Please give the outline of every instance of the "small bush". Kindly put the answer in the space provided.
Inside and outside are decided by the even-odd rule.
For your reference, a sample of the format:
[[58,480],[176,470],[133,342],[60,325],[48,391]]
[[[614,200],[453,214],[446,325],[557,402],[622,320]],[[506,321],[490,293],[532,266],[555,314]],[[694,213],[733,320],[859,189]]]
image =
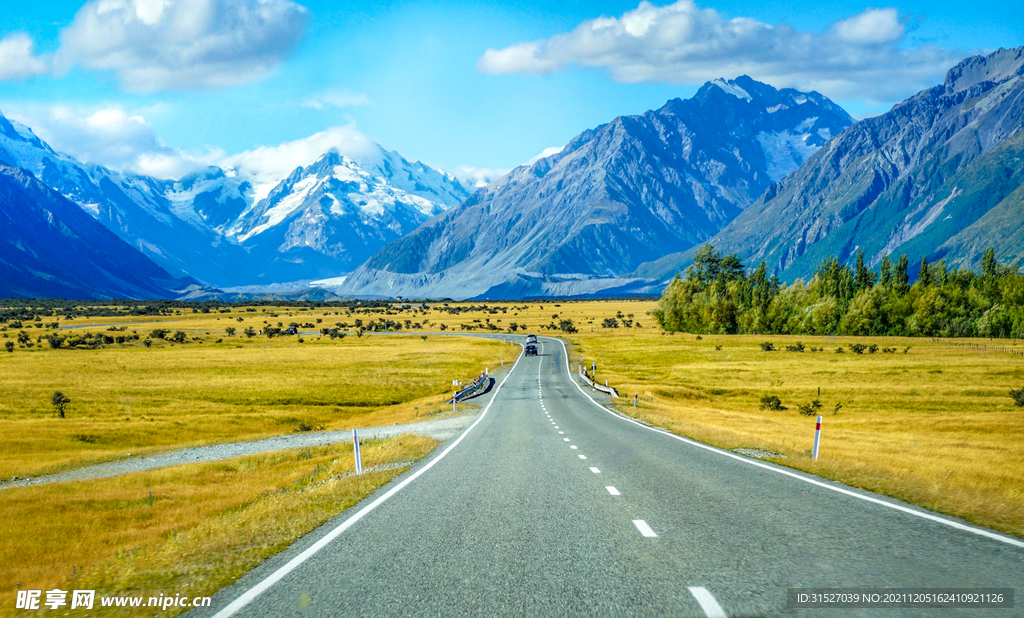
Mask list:
[[165,339],[169,331],[165,329],[155,329],[150,332],[150,337],[156,339]]
[[805,404],[801,404],[797,407],[799,407],[800,414],[807,416],[813,416],[817,415],[818,411],[821,409],[822,405],[819,400],[813,400],[812,402]]
[[878,351],[878,346],[874,344],[871,344],[868,348],[868,352],[872,354]]
[[151,347],[152,343],[152,340],[150,339],[146,339],[142,341],[143,345],[148,348]]
[[774,351],[775,349],[773,343],[769,342],[763,342],[759,344],[762,351],[767,352]]
[[858,354],[862,354],[866,348],[866,346],[862,344],[857,343],[853,343],[849,345],[852,352]]
[[835,353],[844,353],[845,351],[843,347],[839,347],[835,349]]
[[8,341],[6,342],[5,343],[5,349],[6,349],[8,353],[12,353],[14,350],[15,345],[13,341]]
[[700,335],[697,335],[695,339],[695,340],[699,341],[703,339],[702,338]]
[[1024,388],[1020,389],[1011,389],[1009,393],[1011,397],[1014,401],[1015,406],[1020,407],[1024,407]]
[[714,347],[716,351],[718,351],[722,350],[722,345],[715,345]]
[[761,397],[760,404],[760,410],[766,410],[779,411],[788,409],[783,406],[779,397],[775,395],[766,395]]
[[801,341],[794,345],[787,345],[785,350],[792,352],[804,352],[805,348]]
[[187,334],[183,331],[179,330],[175,332],[171,338],[171,340],[177,343],[185,343],[187,340]]

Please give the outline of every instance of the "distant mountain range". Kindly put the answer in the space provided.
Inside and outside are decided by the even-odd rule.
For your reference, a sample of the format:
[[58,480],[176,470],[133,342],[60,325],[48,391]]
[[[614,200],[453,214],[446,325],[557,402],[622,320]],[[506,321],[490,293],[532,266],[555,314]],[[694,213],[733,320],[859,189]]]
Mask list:
[[386,243],[409,232],[434,215],[464,200],[469,194],[454,177],[375,146],[360,154],[358,161],[331,150],[315,163],[297,169],[272,187],[258,187],[246,171],[213,167],[177,181],[153,179],[83,163],[54,150],[28,128],[0,116],[0,162],[26,171],[94,217],[124,241],[177,277],[191,277],[211,286],[239,286],[331,277],[351,271]]
[[651,291],[659,282],[624,278],[641,263],[692,246],[715,235],[774,182],[801,165],[821,145],[854,122],[844,110],[820,94],[776,89],[745,76],[732,81],[717,80],[704,85],[691,100],[671,100],[663,108],[637,116],[625,116],[576,137],[558,153],[516,169],[410,234],[388,245],[352,273],[339,289],[342,294],[391,297],[495,297],[604,295]]
[[[25,126],[0,118],[0,216],[6,220],[0,252],[0,295],[174,295],[195,298],[266,294],[306,297],[504,298],[609,296],[658,293],[672,276],[688,265],[695,247],[708,241],[721,251],[738,253],[751,268],[763,260],[771,272],[786,280],[810,276],[818,263],[829,255],[851,264],[862,250],[871,266],[888,254],[908,253],[914,265],[923,257],[972,268],[991,245],[1001,261],[1024,257],[1024,47],[966,59],[949,71],[943,84],[917,94],[885,114],[855,123],[844,110],[819,93],[774,88],[746,77],[708,82],[689,100],[674,99],[658,110],[619,118],[577,136],[559,152],[517,169],[470,195],[454,177],[375,146],[356,155],[331,151],[274,183],[258,184],[246,170],[212,168],[176,181],[158,180],[83,164],[50,148]],[[88,221],[100,222],[127,244],[113,242]],[[102,260],[107,246],[122,269]],[[300,280],[303,290],[278,285]]]
[[[881,116],[865,119],[831,140],[799,169],[767,189],[759,199],[709,241],[720,251],[737,253],[752,267],[764,259],[769,271],[787,280],[810,277],[821,259],[831,256],[851,265],[862,250],[869,265],[877,265],[885,255],[907,254],[915,268],[922,258],[977,269],[984,250],[993,246],[1000,261],[1024,258],[1024,68],[1024,47],[968,58],[949,70],[943,84],[917,94]],[[688,264],[692,251],[667,256],[639,267],[634,274],[664,280]]]

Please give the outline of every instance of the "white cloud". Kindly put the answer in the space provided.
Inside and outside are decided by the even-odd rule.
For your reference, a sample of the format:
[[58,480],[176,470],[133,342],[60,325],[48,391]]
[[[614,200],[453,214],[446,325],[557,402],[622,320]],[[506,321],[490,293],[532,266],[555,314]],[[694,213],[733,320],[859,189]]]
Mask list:
[[276,183],[300,166],[306,166],[315,161],[326,152],[332,149],[360,163],[369,160],[375,160],[382,151],[378,145],[352,125],[332,127],[302,139],[282,143],[275,146],[262,146],[220,159],[217,164],[224,167],[232,167],[249,173],[254,179],[254,183],[263,185]]
[[221,152],[210,150],[202,154],[189,153],[167,146],[156,135],[153,128],[140,111],[128,112],[116,107],[84,108],[63,105],[49,106],[15,106],[6,106],[9,116],[30,127],[44,141],[57,151],[66,153],[83,162],[97,164],[110,168],[160,178],[179,178],[186,174],[203,168],[222,156]]
[[91,69],[113,71],[124,89],[143,92],[171,89],[184,90],[230,86],[248,82],[263,76],[280,63],[296,46],[304,30],[307,9],[289,0],[103,0],[90,0],[79,10],[71,24],[60,33],[61,46],[55,55],[55,69],[64,73],[76,64]]
[[450,173],[457,178],[462,185],[468,188],[474,189],[483,187],[511,171],[507,169],[501,169],[483,168],[463,165],[455,168]]
[[564,149],[564,145],[559,147],[550,147],[546,148],[540,153],[531,158],[525,165],[531,165],[535,163],[540,160],[559,153]]
[[321,110],[332,107],[351,107],[368,105],[372,104],[369,98],[364,94],[353,94],[346,92],[329,92],[308,99],[302,102],[303,107]]
[[778,87],[792,87],[817,90],[838,99],[897,100],[940,81],[946,70],[964,57],[964,53],[928,46],[911,49],[900,48],[905,30],[894,8],[872,9],[831,25],[823,32],[799,31],[786,24],[770,25],[748,17],[727,19],[713,9],[703,9],[691,0],[682,0],[662,8],[645,1],[619,17],[604,17],[583,22],[572,31],[539,41],[518,43],[504,49],[488,49],[477,61],[478,70],[493,74],[547,74],[574,65],[606,69],[614,80],[627,83],[650,82],[694,84],[720,77],[731,78],[745,74]]
[[34,54],[34,43],[31,37],[24,33],[14,33],[0,40],[0,81],[25,79],[46,72],[48,68],[46,60]]
[[892,43],[896,43],[902,40],[905,32],[905,28],[894,8],[876,9],[872,8],[851,18],[837,22],[833,26],[834,31],[840,39],[856,44],[869,45]]

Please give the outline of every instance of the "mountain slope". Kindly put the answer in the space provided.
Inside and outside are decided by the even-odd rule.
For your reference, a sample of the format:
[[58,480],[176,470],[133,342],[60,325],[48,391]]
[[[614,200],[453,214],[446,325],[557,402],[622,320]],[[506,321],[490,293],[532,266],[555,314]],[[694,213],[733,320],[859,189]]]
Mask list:
[[25,170],[0,164],[0,297],[57,297],[81,299],[128,298],[170,298],[178,295],[174,292],[196,282],[192,280],[176,280],[145,256],[122,241],[79,207],[47,187]]
[[796,167],[821,144],[853,122],[843,110],[820,94],[778,90],[744,76],[733,81],[717,80],[704,85],[692,99],[669,101],[663,108],[637,116],[623,117],[574,138],[561,152],[514,170],[401,240],[389,244],[347,278],[341,289],[344,293],[387,296],[446,296],[461,298],[492,294],[516,294],[516,280],[532,281],[528,295],[536,294],[536,281],[543,279],[564,292],[592,293],[629,284],[620,277],[641,263],[691,246],[712,236],[751,203],[774,179]]
[[[346,158],[343,166],[323,161],[294,171],[287,179],[258,187],[249,171],[211,167],[173,182],[114,171],[97,165],[85,164],[52,149],[28,128],[0,116],[0,162],[25,169],[89,213],[124,240],[176,275],[190,275],[212,285],[234,286],[314,279],[346,273],[389,241],[409,231],[433,215],[464,200],[469,194],[454,177],[387,151],[372,142],[361,146],[356,160]],[[309,194],[299,180],[313,173],[322,185],[333,174],[322,167],[345,167],[344,180]],[[351,208],[332,206],[336,203],[352,205],[363,214],[357,217]],[[333,161],[340,157],[336,154],[324,156]]]
[[[877,264],[885,254],[908,253],[914,263],[924,256],[963,266],[976,266],[985,248],[997,243],[1001,261],[1024,256],[1024,247],[1019,234],[1022,167],[1020,130],[1024,125],[1024,47],[966,59],[948,72],[943,84],[917,94],[885,114],[858,123],[829,142],[796,172],[771,187],[758,201],[709,241],[720,250],[738,253],[750,264],[765,260],[770,271],[788,279],[809,276],[820,259],[833,255],[850,263],[861,249],[870,264]],[[666,278],[687,262],[685,255],[642,266],[637,273]]]

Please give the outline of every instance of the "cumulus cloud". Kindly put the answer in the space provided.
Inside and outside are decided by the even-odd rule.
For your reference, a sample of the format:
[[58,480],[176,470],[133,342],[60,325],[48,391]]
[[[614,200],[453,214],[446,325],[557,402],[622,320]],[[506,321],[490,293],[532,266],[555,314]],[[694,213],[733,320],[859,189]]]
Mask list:
[[371,101],[366,94],[353,94],[346,92],[328,92],[305,100],[301,103],[302,107],[320,110],[335,107],[339,108],[371,105]]
[[222,156],[222,152],[211,150],[197,154],[169,147],[158,138],[152,126],[139,111],[128,112],[116,107],[85,108],[62,105],[50,106],[15,106],[7,109],[9,116],[30,127],[42,139],[57,151],[66,153],[82,162],[95,164],[114,169],[160,178],[179,178],[186,174],[203,168]]
[[279,64],[295,47],[303,35],[307,10],[290,0],[90,0],[76,14],[72,23],[60,32],[60,47],[52,57],[36,56],[31,36],[17,32],[0,41],[0,80],[19,79],[49,71],[63,74],[76,65],[90,69],[112,71],[124,89],[137,92],[213,88],[237,85],[259,79]]
[[46,72],[48,67],[48,62],[34,53],[34,43],[30,36],[24,33],[14,33],[0,40],[0,80],[16,80],[28,78]]
[[836,22],[822,32],[799,31],[786,24],[770,25],[748,17],[726,18],[715,10],[702,8],[691,0],[682,0],[661,8],[645,1],[619,17],[606,17],[585,21],[570,32],[539,41],[518,43],[503,49],[488,49],[477,61],[478,70],[493,74],[547,74],[574,65],[607,70],[614,80],[627,83],[650,82],[694,84],[720,77],[731,78],[745,74],[775,86],[817,90],[835,98],[900,99],[941,79],[947,69],[964,57],[964,53],[928,46],[906,49],[900,47],[906,30],[895,8],[869,9],[855,16]]

